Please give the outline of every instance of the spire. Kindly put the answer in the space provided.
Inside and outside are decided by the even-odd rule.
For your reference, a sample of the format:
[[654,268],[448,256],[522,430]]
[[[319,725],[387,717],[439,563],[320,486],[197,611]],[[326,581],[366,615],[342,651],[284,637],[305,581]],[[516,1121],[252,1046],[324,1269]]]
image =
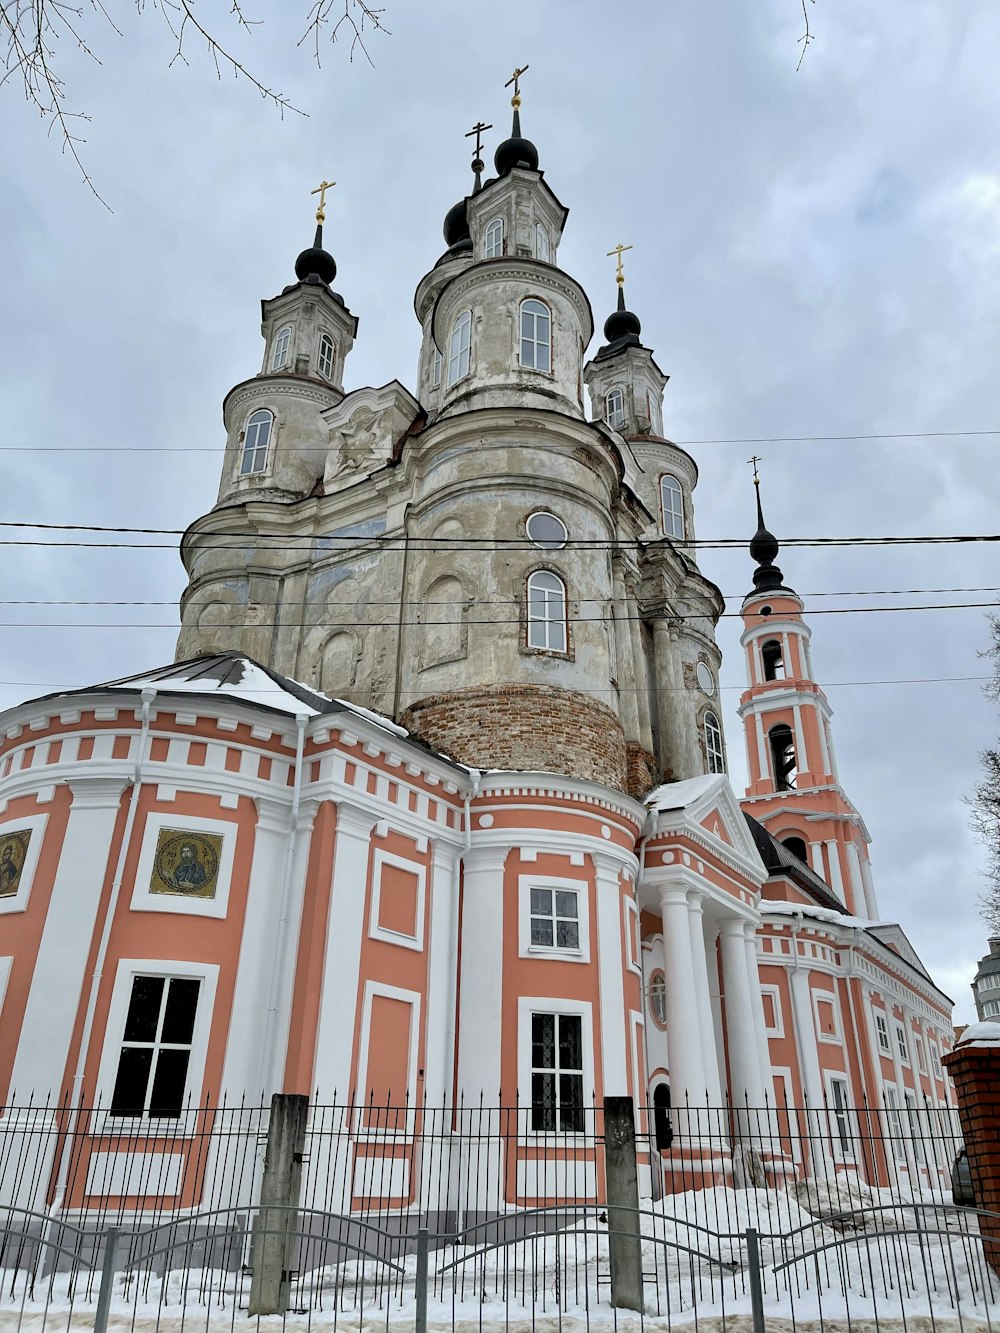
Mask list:
[[471,165],[474,175],[473,195],[477,195],[482,190],[482,173],[485,167],[482,157],[482,147],[481,136],[484,131],[492,128],[492,124],[479,122],[466,134],[467,138],[475,136],[476,141],[474,158]]
[[760,494],[760,480],[757,469],[760,458],[754,455],[748,462],[752,465],[758,523],[758,528],[750,543],[749,550],[758,567],[753,573],[754,592],[762,593],[775,591],[784,587],[782,572],[773,562],[780,549],[778,539],[765,527]]
[[620,244],[606,254],[616,257],[617,306],[615,310],[607,319],[604,326],[604,335],[608,344],[597,353],[598,357],[609,355],[627,346],[640,346],[641,325],[637,316],[627,309],[624,296],[624,283],[625,279],[622,254],[634,247]]
[[504,87],[514,87],[511,103],[513,109],[511,137],[500,144],[495,153],[494,164],[499,177],[506,175],[515,167],[534,171],[538,169],[538,151],[534,144],[522,136],[519,112],[521,101],[519,90],[519,78],[528,70],[529,66],[516,68],[511,78]]
[[310,193],[321,196],[316,212],[316,229],[313,245],[300,253],[295,262],[295,273],[300,282],[310,282],[329,286],[336,276],[337,268],[334,258],[325,250],[323,243],[323,223],[325,219],[325,195],[327,190],[334,187],[335,182],[325,180]]

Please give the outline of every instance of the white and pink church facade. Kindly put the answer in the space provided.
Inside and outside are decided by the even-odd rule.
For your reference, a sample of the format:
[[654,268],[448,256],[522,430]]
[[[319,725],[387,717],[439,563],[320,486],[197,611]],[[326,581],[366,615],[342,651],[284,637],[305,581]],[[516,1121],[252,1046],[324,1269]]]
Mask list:
[[[182,1154],[186,1128],[221,1100],[288,1092],[379,1107],[453,1106],[518,1106],[526,1159],[535,1136],[586,1134],[592,1107],[611,1094],[662,1110],[647,1147],[669,1181],[672,1160],[697,1161],[696,1112],[771,1108],[826,1107],[830,1162],[854,1170],[837,1119],[866,1104],[896,1118],[954,1104],[940,1060],[952,1044],[951,1001],[934,985],[897,924],[880,922],[865,825],[840,786],[829,707],[815,673],[802,598],[784,584],[758,503],[754,585],[743,606],[747,685],[740,704],[751,784],[740,800],[727,780],[714,630],[723,602],[694,561],[694,461],[662,433],[662,375],[621,297],[593,359],[582,361],[594,329],[586,294],[555,262],[566,213],[546,182],[515,110],[514,134],[496,151],[497,173],[448,213],[445,252],[416,291],[423,337],[416,398],[399,384],[344,391],[343,365],[359,323],[330,287],[337,268],[318,239],[298,260],[297,281],[264,306],[265,362],[226,398],[227,451],[218,505],[190,528],[181,546],[188,573],[177,663],[109,683],[29,701],[0,716],[0,1105],[101,1106],[94,1152],[167,1134]],[[517,1176],[518,1202],[537,1199],[529,1170]],[[85,1171],[67,1207],[87,1204]],[[702,1167],[706,1181],[725,1169],[716,1155]]]

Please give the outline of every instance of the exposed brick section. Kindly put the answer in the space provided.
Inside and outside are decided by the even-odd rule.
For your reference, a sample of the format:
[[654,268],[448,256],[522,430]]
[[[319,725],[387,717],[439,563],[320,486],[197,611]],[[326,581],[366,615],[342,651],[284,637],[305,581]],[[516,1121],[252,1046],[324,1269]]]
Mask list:
[[627,790],[630,795],[640,799],[658,782],[655,756],[644,750],[637,742],[626,742],[627,779]]
[[425,698],[406,710],[399,721],[421,740],[450,757],[473,767],[552,772],[600,783],[621,791],[628,791],[626,749],[620,721],[610,708],[581,693],[535,685],[498,685],[493,687],[458,690]]
[[978,1207],[989,1211],[992,1216],[980,1216],[979,1227],[984,1238],[983,1247],[985,1256],[993,1269],[1000,1274],[1000,1047],[960,1046],[943,1059],[956,1088],[960,1121],[970,1166],[973,1187]]

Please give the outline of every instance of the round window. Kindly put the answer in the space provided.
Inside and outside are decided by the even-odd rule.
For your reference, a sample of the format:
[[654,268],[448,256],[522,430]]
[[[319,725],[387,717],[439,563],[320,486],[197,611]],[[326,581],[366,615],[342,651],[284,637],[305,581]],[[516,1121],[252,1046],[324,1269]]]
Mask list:
[[566,543],[568,535],[566,527],[561,520],[548,511],[537,511],[528,517],[526,527],[528,537],[536,546],[546,549],[555,549],[563,547]]
[[713,695],[715,691],[715,681],[712,673],[709,667],[703,662],[698,662],[696,670],[696,674],[697,682],[701,690],[708,695]]
[[667,1023],[665,974],[661,969],[657,969],[650,975],[649,986],[649,1007],[655,1023],[660,1029],[666,1029]]

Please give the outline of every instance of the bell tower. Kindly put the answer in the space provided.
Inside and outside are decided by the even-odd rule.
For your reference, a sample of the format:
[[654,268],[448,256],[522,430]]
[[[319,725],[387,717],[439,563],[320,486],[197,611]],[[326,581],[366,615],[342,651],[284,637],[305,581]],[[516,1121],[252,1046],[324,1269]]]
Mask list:
[[813,670],[810,628],[805,620],[803,599],[785,584],[781,569],[774,563],[779,551],[778,539],[765,527],[760,496],[760,483],[753,458],[758,527],[749,548],[757,566],[742,611],[748,687],[741,697],[739,713],[744,727],[750,781],[744,807],[793,853],[809,864],[855,916],[878,919],[868,848],[870,839],[863,821],[840,785],[831,727],[832,710]]

